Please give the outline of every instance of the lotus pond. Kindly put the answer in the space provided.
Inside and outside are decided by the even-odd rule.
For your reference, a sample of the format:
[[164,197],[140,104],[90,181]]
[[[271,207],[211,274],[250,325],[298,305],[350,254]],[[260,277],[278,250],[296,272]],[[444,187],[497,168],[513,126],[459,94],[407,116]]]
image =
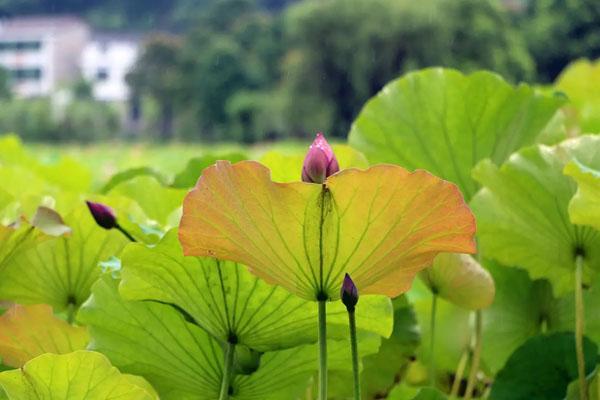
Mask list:
[[14,135],[0,136],[0,296],[4,310],[0,317],[1,399],[263,400],[390,399],[592,400],[600,398],[599,358],[600,320],[600,134],[600,64],[582,60],[571,65],[551,88],[512,84],[488,71],[464,74],[450,69],[434,68],[411,72],[390,83],[361,109],[345,142],[326,143],[326,132],[312,143],[244,148],[237,146],[102,147],[83,150],[25,145]]

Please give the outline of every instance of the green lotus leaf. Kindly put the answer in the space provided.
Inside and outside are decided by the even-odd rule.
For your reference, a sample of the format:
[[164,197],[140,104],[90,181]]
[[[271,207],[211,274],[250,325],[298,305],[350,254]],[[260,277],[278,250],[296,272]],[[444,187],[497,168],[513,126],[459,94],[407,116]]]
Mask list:
[[91,188],[92,178],[91,172],[88,168],[72,158],[68,157],[62,157],[55,162],[50,164],[41,164],[37,166],[27,166],[37,173],[37,175],[51,184],[63,190],[75,193],[84,193],[89,192]]
[[0,164],[3,165],[30,164],[37,161],[27,153],[19,136],[15,134],[7,134],[5,135],[0,135]]
[[152,177],[162,185],[166,185],[167,181],[165,177],[158,171],[153,168],[149,167],[135,167],[137,168],[132,168],[121,171],[112,176],[106,184],[100,189],[100,193],[105,194],[109,192],[115,187],[124,182],[126,182],[136,177],[141,176],[148,176]]
[[600,92],[597,87],[600,87],[600,60],[592,61],[582,59],[569,64],[556,80],[555,88],[567,94],[570,101],[567,107],[570,115],[574,121],[572,123],[578,126],[583,133],[595,133],[600,132]]
[[0,214],[0,224],[2,221],[3,216],[4,218],[4,209],[14,201],[15,197],[3,189],[1,187],[0,189],[0,212],[2,212],[2,214]]
[[569,213],[571,221],[576,224],[591,225],[600,231],[600,168],[594,169],[588,168],[575,160],[568,163],[564,170],[565,174],[575,179],[578,185],[577,191],[569,204]]
[[63,355],[49,354],[44,354],[30,361],[20,369],[0,372],[0,383],[10,400],[115,400],[119,399],[138,400],[153,400],[159,398],[149,390],[147,384],[140,385],[140,378],[121,374],[116,368],[112,367],[108,359],[103,354],[87,351],[78,351]]
[[[273,150],[264,154],[259,160],[263,165],[268,167],[271,171],[271,177],[274,182],[293,182],[301,180],[301,174],[305,153],[298,151],[289,151],[285,152]],[[335,155],[341,169],[356,167],[357,168],[365,168],[369,166],[368,162],[363,154],[357,150],[347,145],[337,144],[332,146]]]
[[[488,268],[496,283],[497,292],[495,300],[491,307],[484,312],[483,343],[483,360],[488,368],[495,373],[502,367],[511,353],[524,343],[527,339],[543,332],[559,332],[572,330],[575,325],[575,314],[574,293],[568,293],[560,298],[553,297],[551,284],[546,280],[531,280],[523,269],[515,268],[509,268],[487,262]],[[600,342],[600,318],[594,306],[600,303],[600,287],[595,285],[583,292],[585,308],[585,335],[596,343]]]
[[482,267],[474,258],[466,254],[461,254],[445,253],[437,256],[434,260],[432,267],[422,270],[419,275],[432,292],[452,303],[460,307],[473,310],[482,309],[487,307],[493,302],[495,291],[494,282],[489,272]]
[[[555,304],[550,283],[546,280],[538,280],[532,281],[524,269],[506,267],[489,262],[485,262],[496,284],[496,295],[493,304],[483,312],[483,337],[482,358],[486,366],[494,373],[501,369],[510,355],[530,338],[540,333],[545,329],[555,329],[555,320],[553,316]],[[569,331],[575,324],[566,327]]]
[[102,203],[112,209],[120,225],[138,241],[143,243],[152,244],[158,242],[165,232],[163,226],[156,221],[147,216],[139,203],[129,197],[113,193],[106,195],[92,195],[86,198],[86,200]]
[[86,327],[73,326],[53,315],[52,308],[44,304],[28,306],[12,305],[0,318],[0,355],[5,366],[20,367],[33,358],[45,353],[65,354],[77,350],[84,350],[88,343],[89,337]]
[[[588,400],[600,400],[600,376],[597,367],[594,372],[586,377],[588,393]],[[567,389],[567,394],[564,400],[581,400],[580,394],[578,378],[570,383]]]
[[448,398],[447,396],[438,390],[434,388],[422,388],[412,400],[447,400]]
[[[122,264],[120,292],[126,300],[152,300],[172,304],[188,313],[199,326],[224,343],[234,334],[238,343],[260,351],[271,350],[316,341],[316,329],[317,311],[313,304],[297,297],[282,288],[268,285],[247,271],[245,267],[231,262],[207,258],[184,257],[177,236],[177,230],[173,229],[155,246],[150,248],[140,244],[128,245],[122,255]],[[356,312],[357,327],[386,337],[390,335],[393,324],[393,312],[390,300],[383,296],[362,296]],[[347,337],[348,316],[345,306],[340,302],[335,302],[328,308],[328,323],[338,326],[329,333],[342,339]]]
[[174,213],[180,208],[186,192],[185,190],[172,188],[162,185],[154,176],[137,176],[125,181],[121,182],[110,190],[109,195],[119,195],[127,197],[137,202],[141,207],[147,216],[162,225],[172,225],[174,220],[178,217],[173,217]]
[[[471,337],[471,316],[469,312],[442,299],[438,299],[436,319],[435,346],[434,350],[435,358],[435,367],[439,374],[451,373],[455,371],[460,361],[462,354],[469,348]],[[418,357],[426,366],[428,364],[431,356],[429,345],[431,338],[430,321],[431,303],[426,301],[415,303],[415,308],[421,328],[421,340],[424,345],[419,348]],[[452,334],[445,334],[452,331]]]
[[[363,358],[363,370],[361,376],[363,398],[370,399],[387,394],[394,385],[398,377],[402,376],[408,365],[416,356],[416,349],[420,343],[421,335],[414,310],[404,295],[394,300],[394,325],[391,337],[382,341],[379,353]],[[347,381],[340,382],[348,388]]]
[[400,384],[394,388],[390,394],[387,398],[389,400],[402,400],[406,399],[419,400],[446,400],[449,398],[444,394],[435,388],[427,387],[421,388],[415,387],[411,387],[404,384]]
[[347,169],[329,177],[323,185],[302,182],[276,183],[270,179],[269,170],[257,162],[243,161],[233,165],[228,162],[220,162],[204,171],[196,186],[186,197],[178,235],[186,255],[205,256],[227,259],[247,265],[253,273],[269,283],[277,284],[307,300],[338,299],[344,273],[350,274],[361,294],[381,294],[394,297],[408,290],[416,273],[430,264],[436,254],[443,252],[474,252],[474,219],[456,186],[422,171],[411,173],[398,166],[380,165],[365,170]]
[[[567,117],[564,108],[559,109],[550,120],[546,126],[540,133],[536,140],[537,144],[553,145],[557,144],[571,137],[568,132],[567,121]],[[538,92],[544,93],[547,95],[551,95],[560,96],[560,94],[550,90],[546,91],[540,91],[539,88],[536,88]]]
[[18,221],[9,226],[0,225],[0,274],[9,263],[20,254],[44,241],[55,237],[67,235],[71,233],[71,229],[64,222],[61,216],[53,210],[39,206],[30,224],[25,221]]
[[[438,375],[448,372],[454,372],[464,351],[468,349],[471,341],[472,331],[470,322],[472,313],[441,298],[437,298],[437,303],[434,352],[435,356],[435,367],[439,371]],[[431,326],[432,295],[419,279],[408,294],[414,308],[420,328],[422,346],[418,348],[417,359],[426,365],[429,363],[430,356]]]
[[[46,182],[49,186],[53,186],[68,191],[79,193],[89,191],[91,187],[91,171],[83,165],[72,158],[68,157],[62,157],[50,162],[41,162],[36,158],[31,156],[26,150],[18,136],[14,135],[0,136],[0,165],[10,167],[15,167],[29,172],[38,179]],[[31,184],[31,182],[26,181],[22,183],[26,186]],[[2,180],[4,187],[6,181]]]
[[532,278],[548,278],[558,296],[574,288],[575,259],[579,255],[583,256],[585,268],[584,279],[589,283],[595,271],[600,270],[600,233],[591,227],[569,223],[568,205],[576,190],[573,179],[563,175],[563,169],[569,161],[576,159],[587,165],[600,168],[600,136],[583,136],[552,147],[536,146],[520,150],[499,168],[488,160],[481,163],[473,170],[474,177],[485,186],[470,202],[477,216],[479,242],[484,255],[506,265],[517,265],[526,269]]
[[128,241],[116,230],[107,231],[97,226],[84,204],[65,218],[65,223],[73,230],[69,236],[48,239],[13,256],[5,262],[0,274],[0,298],[23,304],[49,304],[58,312],[70,306],[77,307],[89,296],[91,286],[100,274],[99,262],[118,254]]
[[39,231],[34,229],[30,226],[25,224],[18,227],[0,225],[0,273],[8,265],[13,258],[17,256],[20,252],[24,251],[40,242],[43,238],[43,234]]
[[[94,285],[93,294],[79,311],[78,320],[88,326],[93,340],[90,347],[107,355],[115,365],[124,371],[144,376],[158,391],[162,399],[169,400],[200,399],[213,400],[218,397],[223,369],[223,352],[221,344],[196,325],[189,322],[173,307],[155,302],[125,301],[119,296],[117,288],[118,282],[106,274]],[[248,375],[236,375],[232,382],[230,400],[285,400],[299,397],[304,391],[317,366],[317,349],[315,345],[306,345],[285,350],[265,353],[260,357],[259,369]],[[351,368],[350,356],[347,341],[329,341],[329,367],[334,370]],[[362,355],[375,353],[379,347],[379,338],[374,334],[358,343]]]
[[15,204],[13,206],[13,215],[6,215],[13,220],[21,216],[32,217],[39,205],[51,206],[62,214],[68,213],[72,208],[70,204],[79,202],[79,194],[75,194],[67,191],[62,191],[57,187],[37,175],[32,171],[22,166],[16,165],[9,166],[0,166],[0,182],[2,182],[2,188],[6,195],[10,197]]
[[[589,288],[584,290],[583,295],[585,307],[584,308],[585,335],[596,343],[600,343],[600,316],[597,309],[597,305],[600,304],[600,288],[597,284]],[[572,330],[575,325],[575,298],[574,293],[568,293],[555,301],[549,316],[552,323],[552,329],[558,331]]]
[[[566,332],[549,335],[542,335],[531,338],[520,347],[510,356],[502,370],[496,375],[489,398],[491,400],[547,400],[562,399],[566,396],[569,383],[577,378],[577,364],[575,350],[575,338],[573,333]],[[590,373],[595,369],[598,352],[596,344],[584,337],[583,348],[586,374]]]
[[498,164],[506,160],[511,153],[525,145],[532,144],[564,101],[561,97],[537,94],[532,88],[524,84],[514,87],[495,74],[483,71],[467,75],[451,69],[431,68],[407,74],[388,84],[366,104],[353,124],[349,137],[350,144],[364,152],[371,163],[382,162],[398,164],[410,169],[423,168],[458,185],[466,199],[470,199],[478,189],[477,183],[471,179],[471,169],[481,160],[487,158]]
[[260,157],[260,162],[271,170],[271,177],[274,182],[291,182],[300,181],[304,154],[297,152],[289,154],[274,150],[271,150]]
[[174,179],[171,185],[172,187],[180,189],[188,189],[193,187],[204,169],[214,164],[219,160],[228,160],[232,162],[236,162],[244,160],[248,158],[245,154],[237,152],[230,152],[232,153],[214,154],[208,154],[203,156],[190,159],[184,169],[175,175]]

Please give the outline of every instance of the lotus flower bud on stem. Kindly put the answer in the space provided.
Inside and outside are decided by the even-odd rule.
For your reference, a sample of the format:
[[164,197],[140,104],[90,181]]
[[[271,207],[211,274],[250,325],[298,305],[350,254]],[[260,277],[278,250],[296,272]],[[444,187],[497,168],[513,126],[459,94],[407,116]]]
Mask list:
[[120,226],[112,209],[106,205],[89,201],[86,201],[89,210],[96,223],[101,227],[107,230],[113,229],[113,228],[118,230],[126,236],[131,242],[136,242],[135,238],[128,232],[124,228]]
[[103,228],[108,230],[116,227],[117,225],[116,217],[112,209],[104,204],[86,201],[86,203],[92,216],[98,225]]
[[302,181],[310,183],[323,183],[327,177],[334,174],[339,171],[339,165],[331,147],[321,133],[317,133],[316,137],[309,149],[304,160],[302,171]]
[[358,301],[359,297],[358,290],[348,273],[346,273],[343,282],[340,293],[341,301],[346,307],[348,311],[353,311]]
[[341,300],[347,309],[349,320],[349,326],[351,350],[354,390],[354,400],[361,400],[360,370],[359,369],[359,357],[357,337],[355,313],[355,307],[359,299],[358,290],[356,286],[349,275],[346,272],[342,285],[340,293]]

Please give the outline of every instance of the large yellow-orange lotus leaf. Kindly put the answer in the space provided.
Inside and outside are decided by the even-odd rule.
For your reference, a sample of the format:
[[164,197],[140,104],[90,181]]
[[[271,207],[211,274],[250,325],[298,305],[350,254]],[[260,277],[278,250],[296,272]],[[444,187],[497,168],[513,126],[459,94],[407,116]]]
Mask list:
[[474,253],[475,219],[456,186],[421,170],[412,173],[398,166],[380,165],[364,170],[348,169],[329,177],[323,185],[302,182],[276,183],[271,180],[269,169],[256,162],[244,161],[234,164],[221,161],[204,171],[196,186],[185,198],[179,234],[185,255],[208,256],[236,261],[247,265],[253,273],[271,283],[280,285],[301,297],[312,300],[337,299],[344,274],[349,273],[362,294],[383,294],[394,297],[408,290],[417,272],[431,264],[435,255],[441,252]]
[[33,358],[45,353],[64,354],[83,349],[87,346],[89,339],[87,328],[79,326],[73,326],[53,315],[52,308],[46,304],[32,305],[20,305],[14,304],[0,318],[0,355],[4,364],[15,368],[20,367]]

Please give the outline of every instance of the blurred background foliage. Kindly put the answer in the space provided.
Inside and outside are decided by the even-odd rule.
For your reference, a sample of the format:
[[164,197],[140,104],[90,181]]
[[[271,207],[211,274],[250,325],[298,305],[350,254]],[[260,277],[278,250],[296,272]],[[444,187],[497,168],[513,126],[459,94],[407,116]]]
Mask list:
[[31,101],[13,100],[0,73],[0,132],[15,131],[27,141],[64,141],[87,142],[112,138],[219,141],[248,143],[287,138],[304,138],[319,130],[343,139],[365,101],[375,94],[389,81],[408,71],[429,66],[453,67],[465,72],[486,69],[499,73],[510,82],[552,83],[571,61],[581,58],[595,59],[600,57],[600,3],[594,0],[383,0],[175,0],[151,0],[143,2],[106,0],[0,0],[0,13],[6,16],[42,13],[74,13],[83,17],[97,29],[135,30],[146,37],[137,62],[127,79],[133,93],[132,101],[141,104],[141,125],[135,132],[130,132],[116,108],[85,97],[85,86],[75,83],[72,92],[77,101],[62,107],[60,99],[38,99]]

